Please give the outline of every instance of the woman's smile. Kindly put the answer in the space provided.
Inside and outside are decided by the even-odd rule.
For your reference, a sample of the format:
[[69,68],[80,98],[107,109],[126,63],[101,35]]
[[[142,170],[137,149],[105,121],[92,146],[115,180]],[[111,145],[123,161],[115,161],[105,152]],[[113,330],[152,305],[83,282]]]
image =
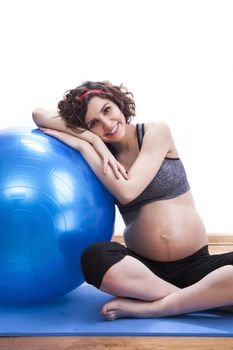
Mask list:
[[107,135],[113,135],[117,134],[117,133],[119,129],[119,122],[117,122],[117,123],[112,129],[111,131],[110,129],[110,131],[105,134]]

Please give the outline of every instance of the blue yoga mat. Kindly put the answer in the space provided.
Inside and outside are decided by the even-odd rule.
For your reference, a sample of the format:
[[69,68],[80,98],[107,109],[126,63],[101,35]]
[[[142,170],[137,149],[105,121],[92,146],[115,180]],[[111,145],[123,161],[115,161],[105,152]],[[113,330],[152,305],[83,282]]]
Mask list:
[[200,313],[157,319],[120,319],[113,321],[106,321],[99,313],[101,306],[106,302],[112,299],[112,296],[98,290],[93,287],[84,285],[63,297],[49,304],[31,307],[12,307],[0,305],[0,336],[48,336],[52,335],[83,336],[190,336],[233,337],[233,315],[221,312],[210,312]]

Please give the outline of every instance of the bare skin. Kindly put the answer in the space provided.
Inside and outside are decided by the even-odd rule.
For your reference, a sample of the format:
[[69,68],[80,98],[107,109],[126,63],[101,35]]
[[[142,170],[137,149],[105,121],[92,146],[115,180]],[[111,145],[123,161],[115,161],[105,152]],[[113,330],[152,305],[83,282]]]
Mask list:
[[[233,302],[232,290],[233,286],[232,276],[233,270],[233,266],[224,266],[214,271],[197,283],[189,287],[173,292],[158,300],[154,301],[137,300],[122,298],[118,298],[104,305],[100,313],[108,320],[113,320],[124,317],[145,318],[163,317],[170,316],[216,308],[223,306],[231,305]],[[226,311],[232,311],[232,308],[226,306]]]
[[124,233],[124,238],[128,247],[134,251],[152,260],[163,261],[172,261],[179,260],[191,255],[207,244],[207,238],[205,228],[201,219],[195,207],[191,192],[190,191],[180,196],[170,200],[153,202],[143,206],[136,212],[132,213],[132,220],[128,220]]
[[[233,298],[231,293],[233,285],[232,271],[233,267],[229,266],[224,267],[206,276],[203,280],[192,286],[182,290],[160,279],[134,258],[127,256],[122,260],[111,267],[104,276],[100,289],[106,292],[120,297],[103,306],[101,313],[106,319],[111,320],[121,317],[161,317],[232,304]],[[150,259],[160,261],[172,261],[184,258],[194,253],[207,244],[206,232],[202,221],[195,207],[191,192],[185,194],[171,200],[153,202],[142,207],[132,215],[130,219],[125,220],[126,227],[124,233],[125,242],[132,250]],[[122,147],[117,146],[117,160],[129,171],[139,155],[135,129],[127,130],[127,125],[125,129],[126,136],[128,131],[128,147],[122,142]],[[166,157],[179,157],[172,139]],[[94,102],[85,116],[87,121],[95,106]],[[99,130],[101,134],[101,125]]]
[[[58,131],[50,130],[44,131],[80,151],[100,180],[118,200],[121,204],[126,204],[137,197],[151,181],[160,167],[164,157],[174,158],[179,156],[172,137],[168,127],[162,123],[147,123],[142,148],[139,153],[135,125],[126,125],[124,117],[118,107],[109,100],[97,97],[93,97],[89,102],[85,119],[90,134],[84,134],[85,138],[80,139],[78,135],[70,135],[65,127],[60,124]],[[109,268],[103,278],[100,289],[117,297],[116,299],[104,305],[100,312],[106,319],[111,320],[122,317],[161,317],[226,306],[233,304],[233,269],[232,265],[219,268],[192,286],[180,289],[156,276],[142,263],[130,256],[127,256]],[[145,205],[132,214],[130,218],[124,218],[126,226],[124,233],[125,242],[129,248],[141,255],[156,261],[175,261],[190,256],[207,244],[206,232],[202,221],[195,207],[191,192],[189,191],[173,199],[154,202]],[[102,155],[108,152],[100,141],[112,144],[116,154],[116,160],[108,163],[108,157]],[[45,119],[39,126],[53,128],[56,127]],[[110,165],[103,175],[102,159],[106,159],[105,166]],[[91,135],[97,137],[98,142],[93,141]]]

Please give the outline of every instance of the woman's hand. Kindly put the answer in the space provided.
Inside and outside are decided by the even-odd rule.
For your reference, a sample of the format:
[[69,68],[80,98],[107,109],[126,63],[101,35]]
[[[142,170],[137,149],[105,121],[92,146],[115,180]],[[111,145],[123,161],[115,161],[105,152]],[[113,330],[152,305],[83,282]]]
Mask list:
[[[103,162],[103,171],[105,175],[109,165],[112,169],[114,174],[115,174],[116,178],[120,178],[121,174],[126,180],[129,178],[125,169],[115,158],[104,143],[100,138],[96,138],[94,143],[93,141],[91,145],[101,158]],[[64,132],[51,129],[43,128],[38,128],[46,134],[47,134],[60,140],[81,153],[82,153],[82,147],[85,147],[85,143],[90,143],[80,138]]]
[[121,174],[127,181],[128,177],[127,173],[125,169],[116,159],[99,136],[88,130],[84,129],[80,132],[76,132],[70,129],[67,129],[69,134],[70,133],[76,137],[90,143],[101,158],[103,162],[103,171],[105,175],[109,166],[111,167],[116,177],[116,178],[120,178]]
[[121,174],[126,180],[128,179],[128,175],[125,169],[116,159],[104,143],[98,136],[95,140],[96,141],[92,142],[93,149],[94,148],[101,158],[103,162],[103,170],[105,175],[107,172],[108,166],[110,166],[115,174],[116,178],[120,178]]

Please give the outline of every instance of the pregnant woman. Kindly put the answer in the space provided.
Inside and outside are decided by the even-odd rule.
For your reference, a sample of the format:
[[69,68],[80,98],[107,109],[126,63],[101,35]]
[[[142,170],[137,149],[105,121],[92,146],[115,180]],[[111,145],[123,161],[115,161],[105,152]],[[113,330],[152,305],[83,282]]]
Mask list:
[[149,122],[145,124],[131,124],[132,119],[135,115],[135,105],[132,94],[121,86],[115,86],[108,82],[88,82],[66,92],[63,99],[58,103],[58,112],[52,112],[39,108],[33,112],[33,120],[47,134],[57,138],[80,152],[100,180],[113,195],[125,223],[124,245],[116,242],[99,242],[87,248],[82,255],[82,267],[86,281],[103,291],[113,295],[117,298],[102,306],[101,314],[110,321],[120,317],[162,317],[209,309],[229,306],[233,304],[233,253],[209,255],[207,237],[203,223],[196,209],[184,167],[177,151],[169,126],[161,122]]

